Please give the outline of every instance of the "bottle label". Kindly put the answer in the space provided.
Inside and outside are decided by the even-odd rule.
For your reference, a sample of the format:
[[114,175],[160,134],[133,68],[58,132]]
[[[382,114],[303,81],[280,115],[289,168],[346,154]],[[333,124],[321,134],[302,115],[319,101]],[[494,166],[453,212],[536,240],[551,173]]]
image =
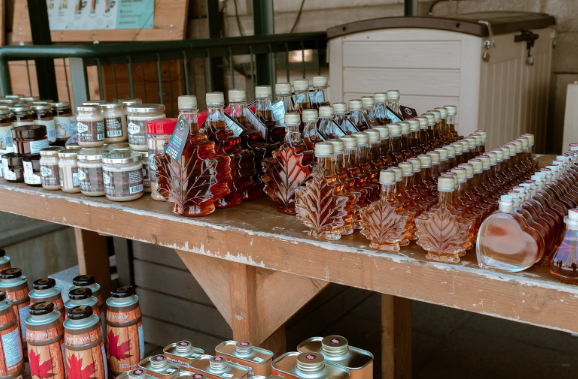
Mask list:
[[346,134],[339,126],[335,121],[331,120],[330,122],[332,127],[331,132],[332,130],[333,135],[339,138],[340,137],[345,136]]
[[56,138],[61,139],[65,139],[71,137],[75,130],[74,125],[72,121],[72,117],[68,116],[69,117],[54,117],[55,128]]
[[79,142],[93,142],[104,141],[104,121],[88,121],[82,122],[78,121],[77,124],[78,132],[78,136]]
[[275,120],[279,122],[281,126],[285,127],[284,120],[284,116],[286,112],[285,105],[283,100],[279,100],[272,104],[272,113]]
[[20,364],[23,360],[23,352],[22,348],[21,339],[18,334],[20,329],[16,328],[14,330],[8,333],[2,335],[2,344],[4,355],[4,359],[6,363],[6,367],[9,371]]
[[26,184],[33,185],[38,185],[42,183],[41,177],[34,172],[32,162],[26,161],[23,162],[24,172],[24,181]]
[[78,178],[81,191],[86,192],[104,192],[103,171],[102,167],[78,167]]
[[106,137],[109,138],[118,137],[122,137],[123,135],[122,124],[122,118],[120,117],[116,117],[114,118],[109,118],[105,119]]
[[60,181],[59,169],[57,164],[53,165],[49,165],[41,166],[40,170],[42,183],[44,185],[54,186],[55,185],[59,185]]
[[417,117],[418,115],[416,110],[412,108],[405,106],[400,105],[400,110],[404,119],[411,119]]
[[190,126],[186,121],[184,117],[180,117],[178,120],[174,130],[165,148],[165,154],[169,156],[174,160],[178,161],[181,156],[185,146],[189,132]]
[[246,130],[239,122],[226,113],[224,114],[225,118],[225,122],[228,128],[233,131],[234,135],[238,137],[239,136]]
[[11,133],[12,127],[10,126],[8,127],[0,127],[0,150],[4,150],[8,148],[13,146],[12,136]]
[[34,141],[30,141],[29,145],[30,147],[30,154],[37,154],[43,149],[49,146],[49,142],[48,139],[42,139],[40,140]]
[[105,169],[103,173],[104,188],[106,195],[113,197],[124,197],[129,196],[143,192],[143,180],[142,169],[118,172],[114,171],[109,171]]
[[267,137],[267,128],[263,122],[251,111],[250,106],[248,106],[243,109],[243,115],[247,118],[249,123],[253,125],[261,134],[264,139],[268,138]]
[[34,120],[34,124],[37,125],[43,125],[46,127],[47,135],[49,142],[55,142],[56,140],[56,136],[55,121],[53,120]]
[[138,145],[147,145],[146,132],[146,126],[147,120],[130,120],[127,126],[128,132],[128,138],[129,144]]
[[150,184],[150,176],[148,168],[148,165],[147,165],[143,163],[142,176],[143,174],[143,187],[146,189],[150,189],[151,185]]

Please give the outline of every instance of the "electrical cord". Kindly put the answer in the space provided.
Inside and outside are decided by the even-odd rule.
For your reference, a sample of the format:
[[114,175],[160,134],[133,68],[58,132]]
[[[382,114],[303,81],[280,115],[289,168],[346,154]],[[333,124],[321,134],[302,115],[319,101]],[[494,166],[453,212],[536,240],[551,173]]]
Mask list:
[[244,34],[241,28],[240,18],[238,13],[237,0],[233,0],[235,9],[235,15],[238,28],[239,32],[241,36],[244,36]]
[[292,28],[291,27],[290,33],[293,33],[300,19],[302,12],[304,6],[305,0],[302,0],[299,11],[298,12],[297,16]]

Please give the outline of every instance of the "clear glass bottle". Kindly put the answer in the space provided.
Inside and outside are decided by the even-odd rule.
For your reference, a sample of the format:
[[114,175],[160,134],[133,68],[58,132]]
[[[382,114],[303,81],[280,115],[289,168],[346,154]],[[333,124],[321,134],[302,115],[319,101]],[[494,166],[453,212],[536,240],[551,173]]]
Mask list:
[[391,111],[392,111],[398,116],[400,120],[403,120],[404,118],[400,109],[400,102],[399,104],[400,96],[400,92],[397,90],[388,90],[387,93],[387,107],[389,107]]
[[396,165],[404,161],[405,157],[402,152],[401,147],[401,125],[397,124],[388,124],[387,127],[389,131],[390,141],[390,147],[389,154],[392,165]]
[[[370,148],[369,155],[369,159],[372,169],[377,170],[381,170],[383,166],[383,162],[381,156],[381,148],[380,131],[373,129],[368,129],[364,132],[368,135]],[[374,179],[377,184],[380,176],[379,175]]]
[[295,111],[300,112],[305,109],[311,109],[311,102],[309,96],[309,83],[308,79],[296,79],[293,84],[294,90],[294,107]]
[[315,76],[312,81],[313,87],[311,102],[312,108],[318,109],[321,105],[330,105],[330,102],[328,100],[327,88],[328,82],[327,77],[321,76]]
[[404,156],[404,159],[408,159],[412,157],[413,157],[413,155],[412,151],[409,146],[410,126],[408,122],[400,122],[398,123],[401,127],[401,151]]
[[449,128],[446,121],[448,113],[447,109],[443,107],[439,107],[434,109],[434,110],[439,112],[440,114],[439,128],[440,132],[440,137],[443,142],[445,145],[450,143],[454,141],[452,137],[449,132]]
[[277,83],[275,86],[276,97],[276,101],[282,101],[284,106],[285,113],[291,112],[295,111],[293,104],[291,85],[290,83]]
[[285,128],[273,119],[272,104],[272,91],[271,86],[257,86],[255,89],[256,102],[255,103],[255,115],[264,123],[267,130],[267,141],[274,144],[278,144],[282,143],[285,137]]
[[420,127],[420,121],[415,119],[409,119],[408,121],[410,129],[410,133],[408,143],[409,149],[411,150],[413,158],[426,152],[423,149],[420,144],[420,139],[419,135]]
[[447,110],[447,114],[446,123],[448,128],[448,132],[450,137],[454,142],[457,141],[462,138],[458,133],[456,126],[457,107],[453,105],[447,105],[443,107]]
[[159,192],[159,182],[156,176],[156,169],[157,171],[155,156],[164,156],[166,147],[176,126],[177,119],[171,118],[166,118],[164,119],[160,119],[148,120],[147,125],[148,161],[150,176],[151,198],[155,200],[163,201],[167,200],[165,196]]
[[375,108],[374,112],[377,122],[381,125],[386,125],[393,122],[388,118],[386,110],[388,97],[387,99],[387,93],[381,93],[375,93],[373,97],[374,97],[375,101]]
[[445,140],[443,138],[441,131],[441,112],[437,110],[433,109],[435,110],[430,110],[427,112],[433,114],[434,118],[434,123],[433,130],[434,138],[438,145],[438,147],[440,147],[446,144]]
[[[348,177],[349,178],[354,181],[353,190],[359,193],[358,202],[358,207],[364,207],[370,203],[369,198],[369,192],[372,190],[366,186],[368,179],[368,175],[364,173],[360,170],[358,161],[357,138],[353,136],[345,136],[339,139],[344,143],[344,156],[346,169]],[[357,229],[361,228],[357,223],[353,226]]]
[[362,101],[358,99],[354,99],[349,101],[348,105],[349,111],[348,120],[358,131],[362,131],[371,127],[368,125],[363,114]]
[[377,184],[378,180],[379,170],[371,167],[370,154],[369,135],[363,132],[357,132],[352,135],[357,139],[357,154],[358,166],[362,174],[367,175],[367,180],[365,184],[365,187],[368,192],[368,200],[370,203],[378,199],[379,195],[379,185]]
[[359,222],[360,217],[359,212],[360,209],[359,202],[360,197],[366,195],[355,189],[355,180],[347,176],[347,164],[344,152],[345,145],[343,141],[339,139],[332,139],[326,142],[333,144],[334,154],[334,162],[335,172],[338,179],[344,186],[344,193],[349,196],[352,202],[350,211],[346,220],[346,224],[342,232],[342,235],[348,235],[353,233],[354,229],[360,229]]
[[318,130],[322,137],[326,140],[332,139],[336,139],[346,135],[345,133],[334,120],[335,116],[333,107],[329,105],[320,105],[319,108],[319,117]]
[[433,148],[428,139],[428,121],[427,117],[417,117],[415,120],[419,121],[418,143],[424,154],[432,150]]
[[365,118],[366,124],[371,128],[381,125],[377,119],[375,113],[375,100],[373,96],[362,96],[361,98],[363,110],[363,114]]
[[315,143],[322,142],[326,140],[321,134],[318,129],[318,125],[319,117],[317,109],[307,109],[302,111],[302,120],[304,125],[303,134],[303,138],[308,150],[314,150]]
[[333,104],[333,107],[335,116],[334,120],[336,123],[345,134],[350,135],[353,133],[360,131],[355,126],[349,119],[348,111],[348,107],[347,103],[339,102]]
[[382,162],[383,168],[386,168],[392,165],[391,158],[389,154],[390,150],[389,129],[385,126],[378,126],[373,129],[378,131],[380,136],[381,153],[380,157]]
[[422,117],[425,117],[427,120],[427,138],[428,144],[430,147],[430,151],[435,149],[441,146],[437,140],[434,132],[435,124],[435,115],[432,113],[427,113],[422,114]]

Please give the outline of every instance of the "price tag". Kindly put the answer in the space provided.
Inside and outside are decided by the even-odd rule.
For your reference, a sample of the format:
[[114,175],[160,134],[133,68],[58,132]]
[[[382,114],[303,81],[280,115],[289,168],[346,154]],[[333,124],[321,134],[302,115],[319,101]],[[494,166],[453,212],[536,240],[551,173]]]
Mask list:
[[181,156],[185,146],[189,132],[190,126],[184,118],[179,118],[173,133],[170,138],[165,148],[165,153],[173,159],[173,160],[178,161]]
[[225,122],[228,128],[232,130],[235,136],[240,136],[245,130],[246,132],[246,128],[236,120],[226,113],[225,114]]
[[244,107],[243,112],[244,116],[247,117],[249,123],[251,123],[261,134],[264,139],[267,139],[267,134],[268,130],[264,123],[250,110],[249,106],[245,108]]
[[416,110],[412,108],[400,105],[400,109],[405,120],[406,119],[411,119],[417,117],[418,115]]
[[337,137],[341,137],[346,135],[346,134],[342,129],[336,122],[332,120],[330,121],[333,125],[333,129],[334,133]]

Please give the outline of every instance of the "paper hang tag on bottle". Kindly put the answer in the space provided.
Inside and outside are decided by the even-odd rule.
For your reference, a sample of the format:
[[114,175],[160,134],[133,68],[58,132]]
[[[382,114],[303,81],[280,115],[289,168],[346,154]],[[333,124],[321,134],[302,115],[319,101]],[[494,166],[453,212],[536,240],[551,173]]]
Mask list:
[[310,101],[307,101],[306,97],[307,93],[303,92],[298,94],[294,93],[292,94],[293,104],[295,108],[296,104],[305,103],[309,103],[310,105]]
[[285,105],[283,100],[279,100],[272,104],[272,111],[273,117],[275,121],[279,122],[281,126],[285,127],[284,121],[284,117],[286,112]]
[[400,122],[404,120],[402,116],[396,113],[390,108],[386,106],[386,116],[393,122],[391,123]]
[[365,112],[362,113],[362,114],[366,123],[368,127],[368,128],[372,128],[375,126],[377,126],[377,124],[375,121],[375,119]]
[[336,122],[332,120],[331,123],[335,124],[333,126],[334,133],[337,137],[341,137],[346,135],[346,134],[342,129]]
[[405,106],[400,105],[400,110],[404,119],[412,119],[418,116],[417,112],[415,109]]
[[190,128],[190,125],[184,117],[180,117],[177,122],[176,126],[173,133],[170,138],[165,148],[165,154],[171,157],[173,160],[178,161],[180,158],[186,144]]
[[315,91],[317,90],[310,90],[309,93],[310,103],[311,107],[314,107],[314,105],[320,105],[325,103],[324,92],[321,90]]
[[345,118],[341,126],[341,128],[345,133],[350,135],[350,134],[361,131],[347,118]]
[[225,122],[228,128],[233,131],[234,135],[238,137],[239,136],[245,131],[246,131],[246,128],[236,120],[229,115],[230,114],[224,113],[225,118]]
[[243,113],[245,117],[247,117],[249,123],[253,125],[261,134],[264,139],[267,139],[267,132],[268,132],[267,128],[263,122],[252,112],[249,105],[243,109]]

